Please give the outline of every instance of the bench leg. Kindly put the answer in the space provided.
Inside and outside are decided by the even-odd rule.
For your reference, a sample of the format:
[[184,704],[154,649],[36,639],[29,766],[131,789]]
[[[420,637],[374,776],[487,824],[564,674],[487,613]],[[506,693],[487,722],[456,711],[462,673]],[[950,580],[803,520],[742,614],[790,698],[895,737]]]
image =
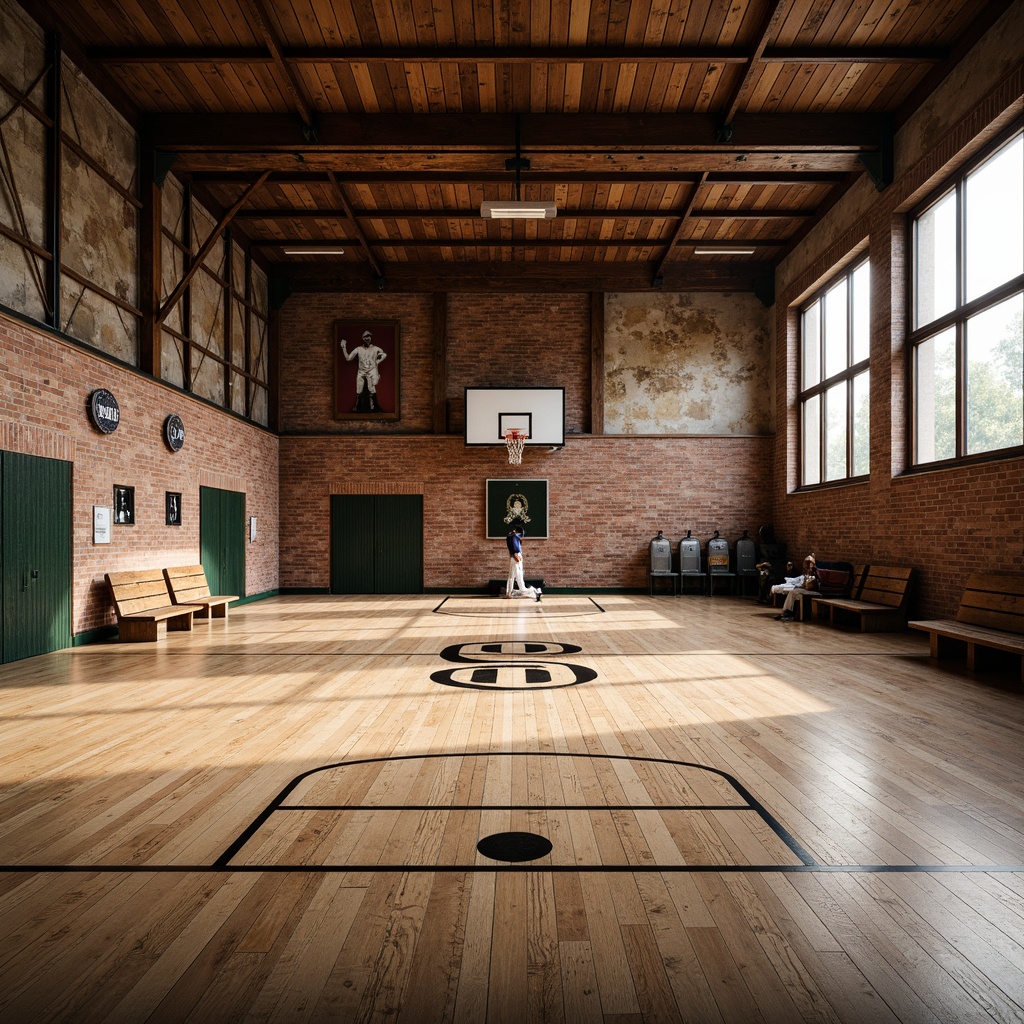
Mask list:
[[227,618],[229,605],[226,601],[215,605],[208,606],[207,611],[208,616],[215,618]]
[[119,623],[119,641],[124,642],[155,642],[166,635],[166,623],[163,621],[126,619]]
[[193,612],[189,611],[180,615],[175,616],[167,620],[167,629],[177,631],[191,631],[193,628]]

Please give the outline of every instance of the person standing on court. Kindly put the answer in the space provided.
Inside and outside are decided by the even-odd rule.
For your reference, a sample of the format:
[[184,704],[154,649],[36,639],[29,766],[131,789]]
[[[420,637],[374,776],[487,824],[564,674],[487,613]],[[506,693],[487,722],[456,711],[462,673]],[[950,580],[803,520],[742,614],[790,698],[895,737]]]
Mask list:
[[509,567],[505,598],[513,598],[516,586],[522,596],[532,596],[537,602],[541,601],[541,588],[527,587],[525,583],[524,575],[522,547],[522,539],[524,535],[524,528],[519,524],[515,524],[511,528],[506,538],[506,542],[509,554]]

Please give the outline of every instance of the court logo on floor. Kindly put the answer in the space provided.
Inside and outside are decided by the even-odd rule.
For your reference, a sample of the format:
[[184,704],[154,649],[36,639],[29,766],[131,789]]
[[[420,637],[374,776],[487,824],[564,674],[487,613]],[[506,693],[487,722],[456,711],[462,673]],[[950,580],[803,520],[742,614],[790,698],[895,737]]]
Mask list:
[[542,641],[498,641],[494,642],[470,642],[451,645],[441,651],[439,656],[446,661],[456,663],[459,667],[431,673],[431,680],[444,685],[485,690],[527,690],[560,688],[592,681],[598,674],[592,669],[556,659],[581,652],[582,648],[576,645]]

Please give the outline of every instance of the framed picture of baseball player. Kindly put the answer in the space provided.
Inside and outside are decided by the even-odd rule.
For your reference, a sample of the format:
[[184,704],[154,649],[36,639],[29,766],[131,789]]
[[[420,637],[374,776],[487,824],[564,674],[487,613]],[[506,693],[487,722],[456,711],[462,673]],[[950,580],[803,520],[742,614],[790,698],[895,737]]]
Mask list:
[[337,320],[333,324],[334,419],[400,420],[400,324],[398,320]]

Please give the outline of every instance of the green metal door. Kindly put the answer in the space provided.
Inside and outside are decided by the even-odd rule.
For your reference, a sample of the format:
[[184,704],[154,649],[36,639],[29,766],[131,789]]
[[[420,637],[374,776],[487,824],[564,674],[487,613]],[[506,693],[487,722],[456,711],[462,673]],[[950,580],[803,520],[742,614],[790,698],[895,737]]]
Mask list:
[[200,558],[212,593],[245,596],[245,493],[200,486]]
[[331,500],[331,593],[343,594],[421,593],[422,589],[423,536],[422,495],[332,495]]
[[71,463],[0,451],[0,576],[2,580],[2,641],[0,645],[0,661],[9,662],[68,647],[71,642]]

